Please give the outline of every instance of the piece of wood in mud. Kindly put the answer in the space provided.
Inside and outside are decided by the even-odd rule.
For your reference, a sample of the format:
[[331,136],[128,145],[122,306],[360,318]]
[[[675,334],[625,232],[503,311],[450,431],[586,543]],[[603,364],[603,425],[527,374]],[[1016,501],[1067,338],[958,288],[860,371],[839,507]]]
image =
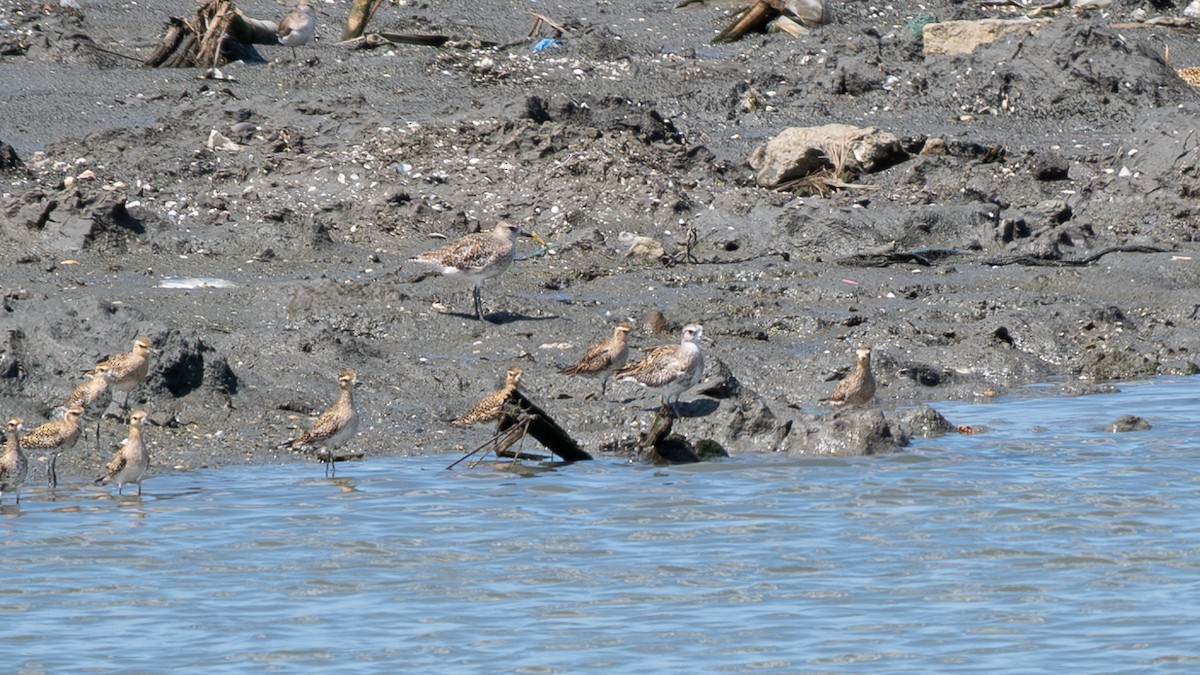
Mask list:
[[223,61],[217,56],[230,52],[236,54],[240,51],[239,46],[257,44],[278,45],[277,22],[255,19],[243,15],[230,0],[206,0],[198,5],[192,17],[186,20],[173,17],[169,19],[166,31],[152,54],[143,62],[150,67],[210,67]]
[[768,21],[780,13],[766,0],[756,0],[755,4],[743,11],[735,20],[713,39],[712,43],[721,43],[737,41],[749,32],[761,29]]
[[[592,456],[581,448],[576,441],[543,410],[518,391],[514,390],[505,402],[505,413],[498,422],[497,432],[501,432],[510,427],[525,424],[521,419],[528,420],[528,433],[548,450],[563,460],[569,462],[592,460]],[[520,437],[516,437],[497,450],[502,451],[518,441]]]
[[696,463],[701,460],[686,439],[676,436],[672,436],[673,424],[676,418],[674,411],[670,406],[664,405],[658,410],[650,427],[641,439],[642,450],[639,455],[639,460],[655,464],[673,464]]

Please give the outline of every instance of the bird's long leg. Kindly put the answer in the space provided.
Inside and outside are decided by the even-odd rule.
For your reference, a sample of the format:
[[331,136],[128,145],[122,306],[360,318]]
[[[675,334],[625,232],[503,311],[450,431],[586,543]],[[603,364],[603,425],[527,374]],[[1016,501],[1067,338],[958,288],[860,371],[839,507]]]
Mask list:
[[52,453],[49,465],[47,469],[47,475],[48,487],[52,489],[57,487],[56,463],[58,454],[56,453]]
[[483,320],[483,307],[481,295],[481,288],[479,284],[475,284],[473,290],[473,297],[477,320]]
[[[96,422],[95,435],[96,449],[99,454],[100,450],[100,419],[99,416]],[[101,412],[101,417],[103,414]]]
[[330,449],[328,457],[328,471],[330,477],[336,477],[336,470],[335,457],[332,449]]

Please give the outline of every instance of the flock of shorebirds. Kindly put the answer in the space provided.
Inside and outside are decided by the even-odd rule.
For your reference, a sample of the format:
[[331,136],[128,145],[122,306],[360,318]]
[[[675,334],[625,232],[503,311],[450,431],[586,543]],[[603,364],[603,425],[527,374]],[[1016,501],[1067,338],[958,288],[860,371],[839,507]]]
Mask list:
[[112,402],[112,391],[125,392],[123,411],[128,414],[129,433],[119,450],[96,479],[97,484],[116,483],[121,495],[126,484],[136,484],[140,495],[142,481],[149,467],[149,453],[141,437],[142,426],[147,416],[144,410],[129,411],[129,395],[145,380],[149,370],[149,357],[154,352],[150,338],[136,338],[132,351],[111,357],[99,364],[90,372],[88,380],[77,387],[66,397],[63,417],[45,423],[22,435],[24,421],[20,418],[9,419],[6,424],[6,442],[4,454],[0,458],[0,504],[6,492],[13,492],[19,505],[21,488],[28,474],[28,462],[24,449],[46,451],[51,454],[46,479],[51,487],[57,486],[56,464],[59,453],[73,447],[81,434],[81,420],[84,415],[96,416],[96,444],[99,451],[99,418]]
[[[113,391],[126,393],[122,409],[129,422],[128,437],[97,478],[96,483],[117,483],[119,495],[126,484],[136,484],[140,495],[150,459],[141,431],[148,414],[143,410],[129,411],[129,395],[147,378],[150,355],[156,353],[150,338],[138,337],[130,352],[119,354],[96,365],[85,382],[76,387],[65,400],[63,417],[44,423],[23,436],[23,419],[8,419],[5,451],[0,460],[0,504],[5,493],[15,493],[19,505],[21,487],[29,473],[25,449],[50,452],[47,476],[49,486],[57,486],[56,465],[58,454],[74,446],[81,434],[81,420],[86,416],[96,418],[95,444],[99,452],[99,419],[111,404]],[[704,375],[703,326],[694,322],[683,327],[680,342],[646,349],[640,360],[630,363],[628,337],[634,326],[629,323],[617,323],[611,336],[591,346],[576,363],[560,370],[560,374],[600,379],[600,395],[604,397],[610,377],[658,391],[663,405],[673,410],[681,394],[700,383]],[[418,255],[409,261],[432,265],[443,275],[462,279],[472,284],[475,317],[485,321],[481,292],[481,283],[502,273],[514,263],[519,226],[502,220],[489,232],[467,235],[442,247]],[[339,376],[340,395],[335,403],[315,420],[308,432],[283,444],[295,450],[314,449],[328,476],[336,473],[334,451],[356,436],[359,420],[353,396],[356,374],[348,369]],[[876,385],[870,369],[870,349],[857,349],[855,370],[837,384],[831,396],[820,400],[835,405],[863,405],[873,397]],[[456,426],[486,423],[500,418],[505,402],[520,384],[522,369],[509,368],[504,387],[480,400],[467,414],[449,421]]]
[[[57,486],[56,464],[59,453],[73,447],[81,434],[81,420],[86,416],[96,418],[95,443],[100,451],[100,418],[112,402],[112,391],[126,393],[122,410],[129,424],[128,436],[97,478],[96,483],[116,483],[121,495],[126,484],[136,484],[139,496],[151,460],[141,433],[147,414],[144,410],[129,411],[129,395],[147,378],[152,340],[141,336],[135,340],[133,350],[105,360],[89,372],[89,379],[75,388],[65,401],[63,417],[44,423],[23,436],[23,419],[7,420],[5,450],[0,459],[0,505],[6,492],[15,494],[17,504],[30,467],[24,449],[50,452],[47,476],[49,487]],[[634,326],[618,322],[611,337],[591,346],[575,364],[560,370],[561,374],[601,379],[600,396],[605,395],[610,377],[659,391],[663,405],[673,409],[682,393],[702,382],[705,359],[700,345],[704,327],[694,322],[683,327],[680,343],[650,348],[635,363],[629,363],[628,336]],[[440,274],[464,280],[472,285],[475,318],[485,320],[481,291],[482,283],[505,272],[515,260],[517,237],[524,234],[518,225],[502,220],[489,232],[471,234],[409,260],[431,266]],[[296,450],[315,448],[328,476],[336,473],[334,451],[356,436],[359,420],[353,397],[356,374],[348,369],[339,376],[340,395],[335,403],[315,420],[309,431],[283,444]],[[857,349],[856,370],[838,383],[831,396],[820,400],[835,405],[863,405],[875,394],[875,384],[870,367],[870,349]],[[480,400],[468,413],[449,422],[457,426],[492,422],[501,416],[504,404],[520,383],[522,369],[509,368],[504,387]],[[309,43],[316,37],[316,8],[303,1],[278,23],[278,42],[292,49]],[[546,245],[535,233],[529,236]]]

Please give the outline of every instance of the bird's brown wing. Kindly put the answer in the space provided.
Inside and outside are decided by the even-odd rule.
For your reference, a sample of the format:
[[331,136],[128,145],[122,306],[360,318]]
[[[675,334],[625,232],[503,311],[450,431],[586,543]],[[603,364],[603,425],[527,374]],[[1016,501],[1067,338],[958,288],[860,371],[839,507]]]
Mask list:
[[606,369],[612,365],[612,350],[609,343],[605,341],[592,346],[576,364],[560,370],[561,374],[571,375],[597,373]]
[[114,458],[105,465],[106,473],[105,478],[111,479],[119,473],[127,465],[127,458],[124,452],[119,452]]

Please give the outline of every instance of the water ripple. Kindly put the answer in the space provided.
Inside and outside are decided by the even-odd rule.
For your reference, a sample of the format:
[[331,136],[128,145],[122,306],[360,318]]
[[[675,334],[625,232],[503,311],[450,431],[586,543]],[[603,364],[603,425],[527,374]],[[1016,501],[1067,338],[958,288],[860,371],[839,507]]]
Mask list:
[[[444,456],[359,462],[334,481],[315,477],[313,465],[242,467],[152,477],[143,499],[119,499],[89,487],[29,491],[20,510],[6,506],[0,521],[0,547],[7,583],[0,586],[0,643],[12,668],[36,671],[201,669],[219,673],[261,668],[368,670],[571,672],[602,669],[621,673],[881,670],[891,673],[1062,668],[1094,672],[1189,669],[1200,657],[1194,631],[1200,612],[1192,594],[1200,581],[1200,470],[1200,379],[1127,384],[1119,395],[938,406],[948,417],[986,424],[988,433],[917,442],[908,452],[889,457],[795,460],[777,456],[744,456],[717,463],[662,469],[606,459],[539,472],[536,480],[523,479],[504,463],[446,472]],[[1155,425],[1148,433],[1108,434],[1103,425],[1125,413],[1141,414]]]

